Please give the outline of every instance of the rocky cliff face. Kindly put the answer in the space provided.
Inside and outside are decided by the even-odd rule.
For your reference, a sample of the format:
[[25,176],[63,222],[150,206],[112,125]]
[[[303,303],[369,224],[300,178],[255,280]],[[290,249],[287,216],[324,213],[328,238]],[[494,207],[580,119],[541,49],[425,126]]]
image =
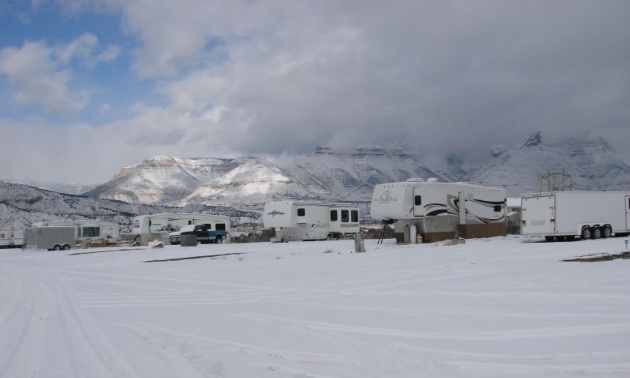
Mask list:
[[605,141],[599,137],[587,138],[572,138],[565,141],[545,144],[541,133],[535,133],[519,148],[502,152],[487,164],[464,177],[467,181],[489,186],[505,187],[511,196],[517,197],[526,192],[556,190],[630,190],[630,166],[620,159]]

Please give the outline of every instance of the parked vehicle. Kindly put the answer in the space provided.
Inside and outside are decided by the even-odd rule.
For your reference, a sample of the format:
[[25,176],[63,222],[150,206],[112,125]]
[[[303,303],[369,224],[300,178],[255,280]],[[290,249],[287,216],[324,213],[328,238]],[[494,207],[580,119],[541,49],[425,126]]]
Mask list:
[[486,187],[461,182],[449,183],[439,182],[435,179],[424,180],[420,179],[411,179],[404,182],[400,182],[376,185],[373,192],[371,207],[371,218],[393,226],[398,242],[412,243],[421,242],[430,242],[454,238],[473,238],[506,235],[507,228],[506,207],[506,192],[504,188]]
[[359,232],[359,209],[349,204],[316,202],[312,201],[274,201],[265,203],[263,218],[264,227],[275,228],[277,240],[282,241],[323,240],[333,237],[337,238],[346,234],[353,234]]
[[223,241],[228,239],[228,232],[226,229],[226,223],[209,223],[211,224],[191,225],[185,226],[179,231],[169,234],[169,242],[172,244],[181,244],[181,236],[191,235],[195,235],[199,243],[222,243]]
[[[169,242],[171,233],[180,231],[182,227],[190,225],[196,225],[203,224],[208,225],[210,229],[215,230],[219,227],[219,230],[223,229],[229,236],[230,224],[230,217],[226,216],[209,214],[187,213],[161,213],[159,214],[144,215],[133,218],[132,223],[132,232],[136,237],[136,242],[140,245],[147,245],[149,241],[156,240],[165,242]],[[227,239],[224,236],[223,240]]]
[[24,232],[23,228],[11,227],[6,228],[0,228],[0,248],[22,248],[24,239]]
[[67,250],[72,249],[75,245],[75,231],[74,227],[44,226],[46,227],[30,227],[26,228],[24,245],[24,249],[35,249],[58,250]]
[[617,235],[630,235],[630,191],[560,191],[556,192],[530,193],[522,195],[521,206],[522,210],[521,233],[526,236],[542,236],[549,240],[571,240],[577,237],[588,239],[606,238]]
[[31,225],[34,227],[73,227],[75,240],[83,242],[90,241],[96,241],[105,240],[111,243],[115,242],[120,238],[119,223],[99,220],[71,220],[69,221],[58,221],[36,222]]

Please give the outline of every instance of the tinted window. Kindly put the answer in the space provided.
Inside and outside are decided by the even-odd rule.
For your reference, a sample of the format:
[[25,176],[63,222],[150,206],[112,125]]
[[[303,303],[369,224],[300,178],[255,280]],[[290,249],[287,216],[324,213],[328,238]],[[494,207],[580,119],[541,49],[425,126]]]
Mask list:
[[204,224],[204,226],[206,226],[208,230],[211,230],[212,229],[212,225],[210,224]]
[[414,205],[417,206],[421,205],[422,204],[422,200],[420,195],[416,195],[414,198]]
[[495,205],[494,208],[494,212],[500,212],[501,210],[501,206],[499,205]]
[[341,210],[341,221],[345,223],[349,222],[349,211],[347,210]]
[[82,230],[82,236],[85,237],[99,237],[100,235],[100,227],[83,227]]
[[300,216],[305,216],[305,208],[298,208],[297,211],[297,215]]
[[217,225],[216,223],[216,230],[220,230],[222,231],[226,230],[226,225],[222,223],[218,223]]
[[351,221],[358,224],[359,220],[358,210],[352,210],[351,213]]
[[333,222],[338,220],[338,215],[337,210],[331,210],[330,214],[330,218]]

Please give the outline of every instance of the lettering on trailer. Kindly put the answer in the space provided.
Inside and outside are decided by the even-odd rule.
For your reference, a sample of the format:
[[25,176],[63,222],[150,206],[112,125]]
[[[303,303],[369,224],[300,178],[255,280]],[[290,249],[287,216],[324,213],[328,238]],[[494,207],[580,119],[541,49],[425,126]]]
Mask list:
[[267,214],[268,215],[272,217],[278,216],[281,215],[285,215],[285,213],[284,212],[280,212],[275,210]]
[[375,199],[374,202],[377,202],[382,204],[386,204],[391,202],[395,202],[398,200],[397,199],[392,197],[392,195],[390,191],[386,191],[380,195],[379,198]]

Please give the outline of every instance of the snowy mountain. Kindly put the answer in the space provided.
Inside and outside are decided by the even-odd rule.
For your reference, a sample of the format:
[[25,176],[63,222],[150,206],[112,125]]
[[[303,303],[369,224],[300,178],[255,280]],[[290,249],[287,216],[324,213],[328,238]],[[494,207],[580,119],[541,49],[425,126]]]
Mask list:
[[397,146],[336,149],[320,147],[310,154],[286,156],[248,157],[233,159],[209,158],[184,158],[164,156],[153,157],[122,169],[109,181],[87,192],[85,196],[68,195],[24,185],[0,183],[0,220],[15,219],[26,225],[36,221],[60,219],[100,218],[126,224],[133,215],[161,212],[189,211],[194,212],[208,211],[256,220],[265,201],[285,199],[340,201],[354,202],[361,207],[364,214],[369,213],[369,202],[374,185],[379,183],[400,181],[416,177],[427,179],[433,177],[443,181],[467,181],[483,185],[505,187],[512,198],[527,192],[547,190],[551,187],[568,190],[630,190],[630,168],[601,137],[584,137],[547,142],[542,133],[536,133],[520,146],[512,149],[495,149],[491,151],[492,160],[470,173],[461,168],[469,163],[464,157],[440,158],[414,149]]
[[523,193],[554,189],[575,190],[630,190],[630,166],[620,159],[617,155],[601,137],[573,138],[560,142],[545,144],[541,132],[534,134],[519,148],[502,152],[487,164],[466,176],[465,180],[483,185],[505,187],[510,196],[519,196]]
[[5,183],[0,181],[0,224],[9,223],[17,227],[28,226],[35,222],[62,220],[98,219],[116,222],[124,226],[129,226],[132,218],[139,215],[168,212],[204,212],[227,215],[245,221],[254,221],[260,217],[259,213],[239,210],[227,207],[221,207],[198,205],[190,205],[180,208],[161,205],[146,205],[132,204],[120,201],[92,198],[83,196],[63,194],[20,184]]

